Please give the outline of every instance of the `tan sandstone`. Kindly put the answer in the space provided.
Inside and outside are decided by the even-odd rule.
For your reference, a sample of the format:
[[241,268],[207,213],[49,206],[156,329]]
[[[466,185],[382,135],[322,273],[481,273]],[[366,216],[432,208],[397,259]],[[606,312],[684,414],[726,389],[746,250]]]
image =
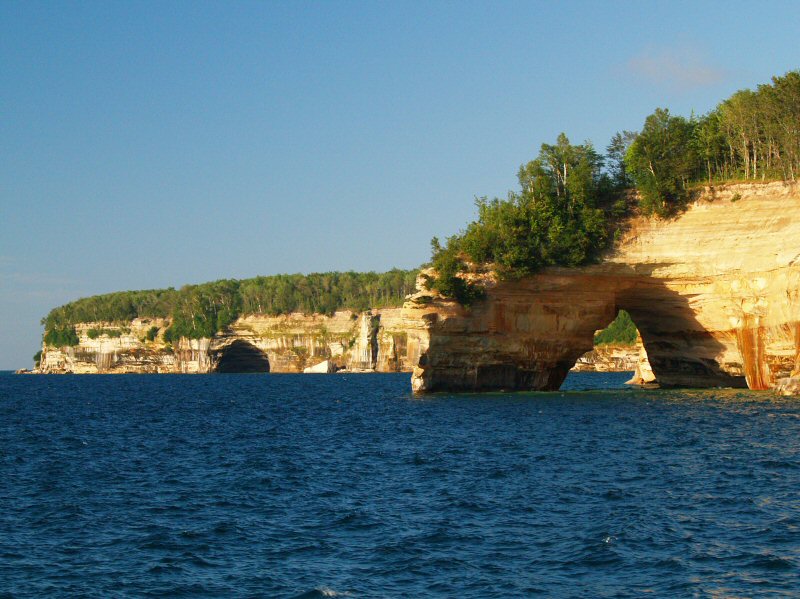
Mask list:
[[423,289],[404,307],[408,318],[422,325],[408,335],[422,350],[413,372],[412,385],[416,391],[506,389],[557,389],[579,356],[592,349],[593,332],[609,323],[620,308],[628,311],[639,329],[654,375],[661,386],[728,386],[758,389],[775,388],[779,380],[798,374],[800,339],[800,193],[797,185],[786,183],[732,185],[721,189],[706,189],[684,214],[672,220],[638,219],[632,222],[629,231],[602,263],[578,269],[550,269],[524,280],[497,282],[487,279],[487,299],[468,311]]

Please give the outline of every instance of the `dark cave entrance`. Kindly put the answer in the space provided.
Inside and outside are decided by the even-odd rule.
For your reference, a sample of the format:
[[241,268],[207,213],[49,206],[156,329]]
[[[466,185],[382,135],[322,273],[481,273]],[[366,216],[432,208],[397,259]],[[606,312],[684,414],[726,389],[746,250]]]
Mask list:
[[220,350],[219,357],[215,372],[222,373],[268,373],[270,370],[269,360],[266,354],[249,342],[241,340],[237,340]]

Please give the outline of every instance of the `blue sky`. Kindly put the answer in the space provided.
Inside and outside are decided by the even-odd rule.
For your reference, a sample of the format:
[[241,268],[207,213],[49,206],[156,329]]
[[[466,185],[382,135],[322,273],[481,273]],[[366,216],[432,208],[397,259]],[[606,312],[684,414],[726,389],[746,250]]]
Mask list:
[[515,170],[563,130],[574,141],[590,140],[602,149],[616,130],[637,129],[657,105],[685,115],[705,112],[729,94],[800,66],[796,27],[800,6],[794,2],[606,2],[50,2],[0,2],[0,368],[28,367],[41,339],[39,320],[52,307],[79,297],[117,290],[161,287],[282,272],[411,268],[428,259],[430,237],[452,235],[474,216],[473,197],[499,195],[516,186]]

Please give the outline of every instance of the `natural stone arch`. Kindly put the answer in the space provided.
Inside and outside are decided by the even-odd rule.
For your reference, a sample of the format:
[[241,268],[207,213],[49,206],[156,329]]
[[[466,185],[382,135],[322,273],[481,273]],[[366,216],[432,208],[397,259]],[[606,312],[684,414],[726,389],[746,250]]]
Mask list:
[[580,356],[571,370],[575,372],[628,372],[632,373],[629,383],[641,384],[653,381],[650,377],[650,368],[637,326],[630,315],[625,313],[633,325],[633,337],[629,340],[619,338],[598,340],[598,335],[604,330],[614,325],[624,312],[620,310],[613,321],[609,322],[604,328],[595,332],[594,343],[592,350]]
[[[721,387],[748,388],[748,383],[744,373],[749,356],[742,355],[740,345],[733,340],[726,339],[727,335],[710,330],[698,320],[698,310],[691,305],[692,294],[679,293],[660,280],[649,278],[618,292],[617,305],[629,312],[641,335],[648,360],[659,385],[667,387]],[[756,389],[765,387],[751,381],[751,387]]]
[[[702,313],[692,302],[706,295],[698,292],[715,284],[712,280],[694,281],[677,289],[644,269],[634,271],[626,266],[604,265],[573,270],[555,269],[518,281],[501,282],[488,290],[487,299],[469,310],[455,308],[444,318],[432,313],[428,324],[420,333],[422,351],[412,378],[414,391],[460,390],[465,391],[500,390],[558,390],[579,357],[593,348],[594,332],[610,323],[621,308],[628,311],[638,328],[657,382],[664,387],[742,387],[763,388],[744,378],[752,357],[740,351],[742,346],[735,333],[711,330],[697,319]],[[737,336],[742,337],[750,333],[746,329]]]
[[223,373],[268,373],[270,369],[269,358],[264,352],[248,341],[238,339],[217,350],[214,357],[215,361],[214,372]]

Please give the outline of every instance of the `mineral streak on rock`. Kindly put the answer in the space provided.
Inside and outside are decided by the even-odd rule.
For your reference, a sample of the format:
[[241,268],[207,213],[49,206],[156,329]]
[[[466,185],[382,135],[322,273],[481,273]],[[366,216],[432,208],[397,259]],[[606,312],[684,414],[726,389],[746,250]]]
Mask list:
[[[603,263],[575,269],[550,269],[522,280],[497,282],[486,277],[487,299],[468,310],[422,289],[403,307],[407,320],[420,325],[408,334],[420,348],[420,357],[413,370],[412,386],[415,391],[519,389],[556,390],[580,355],[591,349],[594,330],[605,327],[622,308],[628,311],[639,329],[653,373],[661,386],[775,388],[779,380],[800,374],[800,188],[794,183],[737,184],[717,189],[707,188],[685,213],[671,220],[637,219]],[[784,381],[783,389],[798,388]]]
[[[314,370],[320,363],[327,362],[326,371],[340,370],[392,372],[407,371],[418,361],[417,346],[407,342],[406,327],[401,307],[363,312],[341,311],[331,315],[293,313],[280,316],[251,315],[240,318],[226,331],[210,339],[181,339],[174,347],[163,342],[163,330],[169,326],[169,319],[137,319],[123,326],[112,323],[86,323],[75,325],[80,341],[79,346],[59,349],[44,347],[40,371],[47,373],[194,373],[221,372],[302,372],[307,368]],[[91,329],[121,332],[117,338],[105,334],[91,340],[88,333]],[[147,341],[146,333],[155,326],[162,332],[152,341]]]

